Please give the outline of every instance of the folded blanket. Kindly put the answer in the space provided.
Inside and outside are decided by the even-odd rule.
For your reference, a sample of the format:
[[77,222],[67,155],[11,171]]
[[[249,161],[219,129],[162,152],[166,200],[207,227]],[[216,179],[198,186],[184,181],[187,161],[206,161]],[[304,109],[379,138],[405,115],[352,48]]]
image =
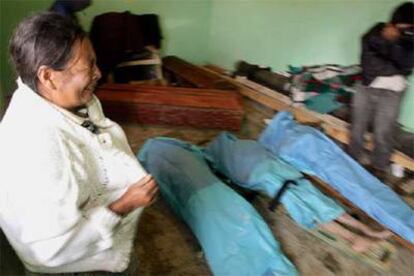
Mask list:
[[201,245],[212,272],[217,275],[297,275],[295,268],[282,253],[269,228],[262,218],[249,203],[219,180],[210,170],[199,148],[190,144],[173,139],[163,138],[149,139],[140,151],[138,157],[141,163],[156,179],[163,197],[177,214],[182,218],[191,229]]
[[292,113],[280,112],[273,119],[268,127],[264,130],[259,139],[260,143],[275,155],[299,170],[318,177],[332,187],[378,222],[410,242],[414,244],[414,210],[403,201],[395,192],[372,175],[343,151],[332,141],[316,129],[298,124],[293,119]]

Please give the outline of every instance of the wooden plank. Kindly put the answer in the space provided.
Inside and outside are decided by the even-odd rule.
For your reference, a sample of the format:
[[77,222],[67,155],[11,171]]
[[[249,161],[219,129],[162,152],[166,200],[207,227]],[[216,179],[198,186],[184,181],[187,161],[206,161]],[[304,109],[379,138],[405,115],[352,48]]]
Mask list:
[[[159,50],[152,46],[148,46],[145,48],[151,52],[151,53],[150,57],[142,59],[132,60],[123,62],[115,66],[119,68],[123,67],[138,66],[146,66],[150,65],[154,67],[154,68],[156,79],[163,83],[164,81],[161,68],[162,66],[162,61],[159,54]],[[111,83],[113,78],[112,72],[110,78],[109,79]]]
[[[327,114],[320,114],[302,107],[293,107],[292,103],[288,101],[286,96],[273,90],[250,81],[246,79],[240,78],[233,79],[228,76],[222,75],[216,72],[212,71],[211,68],[204,68],[205,72],[209,74],[215,74],[232,83],[238,87],[238,90],[241,94],[270,108],[277,111],[290,111],[294,114],[295,118],[298,122],[305,123],[319,124],[319,125],[327,135],[345,144],[349,144],[349,124],[339,119]],[[405,154],[395,150],[391,157],[391,161],[399,164],[409,170],[414,171],[414,160]],[[372,150],[373,146],[369,141],[366,145],[367,150]]]
[[174,74],[177,78],[181,79],[195,87],[202,88],[233,90],[237,89],[237,87],[231,83],[223,80],[221,77],[213,74],[206,74],[204,70],[200,67],[192,64],[175,56],[168,56],[162,59],[164,70]]
[[96,94],[100,100],[108,117],[119,121],[130,122],[134,122],[144,124],[159,124],[164,125],[187,126],[201,128],[211,128],[233,130],[239,131],[243,117],[243,108],[238,94],[230,91],[220,91],[205,89],[191,89],[171,87],[121,84],[109,84],[101,86],[97,89]]
[[410,179],[403,183],[399,186],[399,189],[406,194],[413,194],[414,192],[414,179]]

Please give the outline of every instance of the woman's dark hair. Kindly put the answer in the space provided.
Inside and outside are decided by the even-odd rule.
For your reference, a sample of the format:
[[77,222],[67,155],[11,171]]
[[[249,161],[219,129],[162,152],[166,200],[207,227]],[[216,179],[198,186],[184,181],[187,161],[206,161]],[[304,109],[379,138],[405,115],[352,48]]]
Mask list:
[[44,65],[56,70],[63,70],[72,56],[72,48],[74,44],[78,39],[82,40],[86,35],[82,28],[73,20],[69,17],[52,12],[46,12],[29,17],[24,20],[18,25],[13,34],[10,43],[10,52],[17,74],[21,77],[22,81],[32,89],[37,92],[37,72],[40,66]]

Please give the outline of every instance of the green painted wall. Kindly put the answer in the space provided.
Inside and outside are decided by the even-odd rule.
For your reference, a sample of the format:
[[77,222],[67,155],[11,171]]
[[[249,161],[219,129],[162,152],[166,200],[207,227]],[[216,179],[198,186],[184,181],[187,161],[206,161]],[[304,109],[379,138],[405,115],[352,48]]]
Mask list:
[[[114,11],[122,12],[127,10],[137,14],[151,13],[155,13],[159,15],[161,20],[161,26],[164,38],[162,46],[162,55],[177,55],[195,63],[206,63],[207,51],[207,38],[209,23],[210,0],[93,0],[93,5],[78,14],[79,19],[86,30],[89,30],[94,16],[107,12]],[[53,2],[53,0],[0,0],[0,77],[0,119],[1,117],[1,108],[4,96],[12,93],[15,88],[13,71],[8,60],[8,54],[7,49],[8,41],[14,27],[21,19],[34,12],[38,11],[47,10]],[[1,90],[4,94],[2,97]]]
[[34,12],[47,9],[51,2],[51,0],[0,0],[0,119],[2,114],[4,101],[4,96],[10,94],[14,89],[14,80],[15,78],[12,67],[9,61],[8,48],[9,39],[14,28],[19,21],[23,18]]
[[[211,9],[209,47],[209,61],[232,70],[236,61],[242,59],[254,63],[270,66],[275,70],[286,70],[288,64],[299,65],[307,65],[328,63],[349,64],[359,63],[360,45],[360,36],[377,21],[388,21],[391,12],[396,5],[404,1],[387,0],[268,0],[213,0]],[[400,120],[405,126],[414,131],[414,80],[411,79],[411,88],[405,97]]]

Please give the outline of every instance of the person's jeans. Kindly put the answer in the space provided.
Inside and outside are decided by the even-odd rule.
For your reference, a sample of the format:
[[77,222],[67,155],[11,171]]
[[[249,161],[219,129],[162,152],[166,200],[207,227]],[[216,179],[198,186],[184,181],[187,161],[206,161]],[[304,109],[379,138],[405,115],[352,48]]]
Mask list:
[[389,160],[394,147],[393,134],[396,127],[396,121],[399,114],[399,109],[403,93],[382,89],[372,88],[361,85],[357,87],[357,93],[353,96],[352,107],[352,116],[351,139],[349,150],[349,154],[359,161],[364,151],[364,134],[368,127],[370,122],[373,122],[373,138],[374,148],[370,156],[371,166],[377,169],[386,170],[389,164]]

